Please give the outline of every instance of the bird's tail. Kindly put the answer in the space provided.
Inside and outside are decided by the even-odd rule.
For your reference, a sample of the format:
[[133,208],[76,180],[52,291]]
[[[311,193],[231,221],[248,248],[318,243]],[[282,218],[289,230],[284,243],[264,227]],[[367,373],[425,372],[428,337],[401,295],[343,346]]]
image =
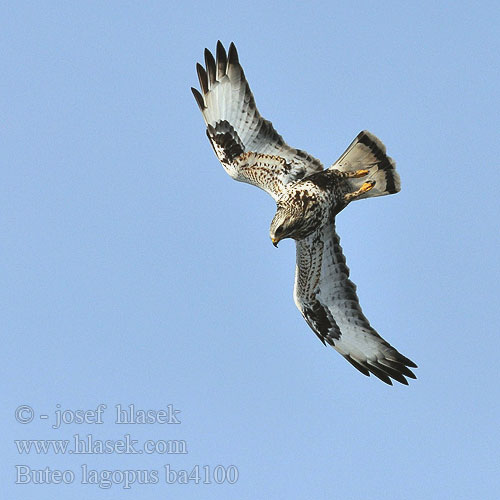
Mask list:
[[367,131],[362,131],[354,140],[343,154],[330,168],[338,170],[345,173],[352,192],[359,193],[352,199],[359,199],[386,195],[400,192],[400,179],[395,167],[395,161],[387,155],[385,145],[375,136]]

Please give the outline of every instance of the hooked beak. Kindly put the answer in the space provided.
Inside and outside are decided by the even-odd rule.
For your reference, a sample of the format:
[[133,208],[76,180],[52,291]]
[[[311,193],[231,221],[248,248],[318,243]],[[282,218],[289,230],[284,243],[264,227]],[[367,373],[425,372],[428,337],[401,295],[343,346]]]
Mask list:
[[278,246],[278,244],[280,240],[277,238],[271,238],[272,240],[273,245],[277,248]]

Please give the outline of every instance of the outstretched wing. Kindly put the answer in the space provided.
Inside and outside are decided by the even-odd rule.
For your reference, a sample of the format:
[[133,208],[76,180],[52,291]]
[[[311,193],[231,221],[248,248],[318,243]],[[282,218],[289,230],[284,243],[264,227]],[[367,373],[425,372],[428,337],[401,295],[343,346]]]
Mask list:
[[321,162],[305,152],[288,146],[274,128],[270,122],[261,117],[256,107],[254,99],[239,61],[235,46],[231,43],[228,54],[219,40],[217,44],[216,61],[210,51],[205,49],[205,69],[198,63],[197,68],[201,91],[191,88],[207,126],[207,134],[217,156],[226,170],[234,179],[258,186],[277,198],[285,184],[296,181],[323,169]]
[[415,363],[402,355],[379,335],[370,325],[367,319],[363,314],[356,293],[356,286],[349,278],[349,272],[333,222],[322,227],[306,238],[297,242],[297,262],[294,297],[297,306],[310,326],[323,343],[329,343],[354,366],[365,375],[373,374],[392,386],[391,378],[407,385],[406,377],[417,378],[408,367],[416,367]]

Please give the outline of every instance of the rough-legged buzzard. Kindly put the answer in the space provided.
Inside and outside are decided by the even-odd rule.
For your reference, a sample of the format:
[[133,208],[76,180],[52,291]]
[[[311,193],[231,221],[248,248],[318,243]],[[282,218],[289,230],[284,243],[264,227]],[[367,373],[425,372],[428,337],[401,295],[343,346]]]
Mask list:
[[406,378],[416,378],[410,367],[416,368],[416,364],[401,354],[374,330],[360,308],[355,285],[349,278],[349,272],[335,229],[335,216],[353,200],[396,193],[400,190],[400,182],[393,160],[386,155],[386,149],[379,139],[367,131],[361,132],[337,161],[325,171],[320,161],[303,151],[288,146],[269,121],[261,117],[239,62],[235,45],[231,44],[227,53],[219,41],[215,57],[205,49],[205,68],[198,64],[197,69],[201,90],[192,89],[207,126],[207,134],[217,156],[227,173],[235,180],[252,184],[268,192],[277,202],[277,210],[270,227],[270,236],[275,247],[281,239],[292,238],[296,240],[296,272],[294,292],[295,303],[309,325],[321,341],[332,346],[357,369],[367,376],[371,373],[389,385],[392,379],[408,385]]

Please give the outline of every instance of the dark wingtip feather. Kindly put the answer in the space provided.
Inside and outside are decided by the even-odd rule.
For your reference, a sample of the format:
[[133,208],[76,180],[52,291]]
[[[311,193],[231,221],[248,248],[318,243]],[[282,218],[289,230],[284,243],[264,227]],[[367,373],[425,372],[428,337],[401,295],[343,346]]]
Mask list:
[[219,79],[223,77],[226,73],[227,63],[227,55],[225,50],[220,40],[217,43],[216,51],[217,69],[217,78]]
[[406,365],[413,368],[418,368],[418,366],[412,361],[408,358],[402,355],[400,355],[405,365]]
[[388,385],[393,385],[392,382],[391,378],[382,371],[375,369],[374,370],[372,366],[370,366],[370,372],[373,373],[376,377],[384,382]]
[[201,89],[203,93],[207,93],[208,91],[208,78],[205,70],[201,64],[197,63],[196,67],[199,80]]
[[235,46],[233,42],[231,42],[228,53],[228,60],[230,64],[238,65],[239,64],[239,60],[237,51]]
[[386,358],[378,359],[378,363],[385,367],[391,368],[399,373],[412,379],[416,379],[415,374],[406,366],[401,362],[395,361],[391,359]]
[[203,112],[205,108],[205,105],[203,97],[200,92],[196,89],[192,87],[191,86],[191,90],[201,111]]
[[208,78],[210,84],[214,84],[216,81],[216,65],[215,60],[212,54],[209,50],[205,48],[204,56],[205,58],[205,64],[207,72]]
[[366,376],[370,375],[369,371],[361,364],[359,363],[350,356],[345,354],[344,358],[353,366],[363,374]]
[[408,382],[401,373],[398,369],[387,366],[379,362],[377,364],[377,368],[378,368],[385,373],[390,377],[399,382],[405,385],[408,385]]
[[372,373],[378,378],[387,384],[392,386],[393,384],[389,376],[383,371],[377,367],[369,363],[368,363],[364,366],[366,366],[368,370]]

